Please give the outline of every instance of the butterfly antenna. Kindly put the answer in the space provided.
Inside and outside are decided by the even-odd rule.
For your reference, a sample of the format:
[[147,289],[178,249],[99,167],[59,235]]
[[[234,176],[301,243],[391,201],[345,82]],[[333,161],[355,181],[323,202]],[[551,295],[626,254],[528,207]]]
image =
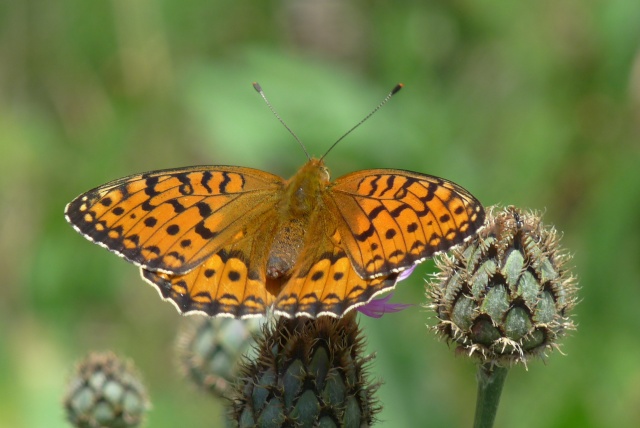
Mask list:
[[375,108],[365,117],[359,122],[340,137],[325,153],[319,160],[323,160],[334,147],[348,135],[370,118],[374,114],[384,105],[388,102],[390,98],[402,89],[404,85],[402,83],[398,83],[389,93],[376,108]]
[[271,111],[276,117],[279,121],[288,131],[295,139],[299,143],[307,157],[310,161],[311,158],[306,148],[299,138],[288,126],[277,113],[268,100],[261,87],[256,81],[251,85],[253,85],[254,89],[259,93],[264,100],[268,107]]

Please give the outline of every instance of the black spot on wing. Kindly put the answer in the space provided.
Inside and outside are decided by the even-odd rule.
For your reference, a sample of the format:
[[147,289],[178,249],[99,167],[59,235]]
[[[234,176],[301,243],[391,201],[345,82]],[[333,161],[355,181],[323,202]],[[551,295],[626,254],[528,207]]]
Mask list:
[[212,189],[210,188],[209,183],[213,176],[211,172],[207,170],[203,172],[200,185],[201,184],[209,193],[212,193]]
[[222,194],[226,194],[227,192],[226,188],[227,186],[231,181],[231,179],[228,173],[223,171],[222,173],[223,179],[220,184],[219,187],[219,192]]
[[177,214],[181,213],[186,210],[186,207],[182,205],[179,201],[175,199],[170,199],[172,200],[168,200],[167,203],[172,206],[175,213]]
[[426,246],[425,243],[419,240],[416,240],[412,245],[410,249],[411,254],[412,253],[419,250],[420,252]]
[[201,299],[204,298],[208,300],[213,300],[211,294],[207,291],[201,291],[199,292],[194,294],[193,297],[196,297]]
[[180,231],[180,227],[176,224],[172,224],[168,226],[167,226],[166,230],[167,234],[172,235],[172,236],[178,234]]
[[157,224],[157,220],[155,217],[151,216],[145,218],[144,222],[145,226],[149,227],[153,227]]
[[152,204],[151,205],[150,199],[147,199],[140,205],[141,209],[147,212],[149,212],[156,208],[157,207]]
[[158,255],[160,254],[160,248],[156,246],[152,245],[150,246],[144,247],[144,251],[145,250],[149,252]]
[[159,177],[157,176],[151,176],[146,178],[145,183],[145,188],[144,190],[145,194],[151,197],[158,195],[159,193],[155,188],[159,181]]
[[394,209],[390,211],[391,216],[395,218],[398,218],[404,210],[408,209],[412,209],[411,208],[408,204],[404,204],[404,203]]
[[222,294],[220,300],[232,300],[238,303],[240,302],[236,296],[232,294],[227,293],[223,293],[225,294]]
[[388,259],[395,258],[405,255],[404,251],[400,250],[396,250],[394,251],[388,255]]
[[209,229],[205,226],[204,221],[199,221],[201,222],[197,223],[194,229],[195,233],[197,233],[201,238],[205,240],[209,240],[215,237],[218,233]]
[[184,173],[182,174],[175,175],[181,183],[181,184],[178,189],[181,194],[186,196],[189,195],[193,194],[193,187],[190,179],[188,174]]
[[352,288],[347,296],[353,298],[355,294],[356,297],[357,296],[361,295],[365,289],[363,286],[359,285],[356,286]]
[[384,194],[392,189],[394,185],[396,177],[395,175],[389,175],[387,178],[386,182],[386,186],[384,190],[378,195],[378,197],[382,197]]
[[374,235],[375,231],[375,227],[371,224],[370,224],[368,229],[363,232],[359,234],[354,234],[355,237],[358,241],[363,242],[367,240],[369,238]]
[[375,220],[380,213],[384,211],[385,211],[385,207],[383,205],[379,205],[376,207],[367,214],[367,216],[371,221]]
[[188,293],[188,289],[187,284],[184,280],[178,280],[180,281],[176,281],[173,285],[173,287],[181,288],[182,289],[184,294]]
[[435,196],[437,189],[441,186],[442,182],[438,181],[440,182],[430,182],[427,186],[427,193],[424,197],[418,198],[425,204],[431,201]]
[[196,206],[199,211],[200,216],[204,219],[208,217],[212,214],[212,210],[210,205],[205,202],[200,201],[196,205]]
[[[378,182],[381,178],[381,176],[377,175],[376,175],[374,179],[369,183],[370,188],[371,187],[370,191],[365,195],[367,196],[371,196],[377,192],[378,186]],[[367,178],[366,176],[365,178],[360,181],[358,185],[358,189],[366,182]]]
[[407,196],[408,192],[408,191],[405,185],[403,185],[398,189],[394,195],[394,199],[399,200],[403,199]]
[[137,234],[134,234],[124,237],[124,239],[129,241],[132,242],[137,248],[139,245],[139,237]]
[[177,260],[182,264],[186,263],[185,262],[185,258],[179,253],[175,251],[172,251],[166,254],[167,259],[169,257],[173,258]]
[[384,258],[379,254],[375,254],[370,260],[366,262],[365,267],[366,268],[367,268],[372,265],[376,266],[375,265],[375,263],[378,261],[384,261]]
[[111,229],[110,228],[109,234],[112,235],[114,234],[119,237],[122,236],[124,230],[122,225],[120,225]]

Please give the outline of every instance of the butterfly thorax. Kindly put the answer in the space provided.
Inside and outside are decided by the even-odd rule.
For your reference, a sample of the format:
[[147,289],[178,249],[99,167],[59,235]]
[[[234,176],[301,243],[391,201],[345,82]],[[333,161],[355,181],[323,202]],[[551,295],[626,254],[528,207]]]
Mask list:
[[307,215],[316,210],[318,204],[321,200],[321,195],[329,183],[329,174],[328,170],[324,165],[323,161],[316,159],[310,159],[290,180],[286,181],[285,196],[283,199],[282,214],[287,215]]
[[329,173],[321,160],[311,159],[285,184],[284,195],[278,208],[278,216],[279,220],[271,247],[267,264],[267,276],[272,279],[284,277],[290,273],[299,257],[302,249],[305,245],[306,233],[309,229],[311,222],[315,221],[318,211],[318,205],[322,203],[322,194],[329,183]]

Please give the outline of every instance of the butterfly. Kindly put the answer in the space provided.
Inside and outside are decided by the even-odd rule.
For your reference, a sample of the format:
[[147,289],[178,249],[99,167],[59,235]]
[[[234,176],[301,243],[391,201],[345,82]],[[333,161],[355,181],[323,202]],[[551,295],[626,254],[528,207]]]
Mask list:
[[163,298],[172,302],[181,313],[199,312],[212,316],[250,317],[264,314],[271,307],[275,313],[290,317],[340,316],[394,287],[399,274],[439,252],[445,251],[475,234],[484,222],[484,209],[476,198],[458,184],[435,176],[397,169],[371,169],[350,173],[331,182],[323,157],[309,159],[290,180],[260,170],[235,166],[197,166],[148,172],[117,179],[80,195],[66,206],[65,218],[80,234],[139,267],[144,280],[154,286]]

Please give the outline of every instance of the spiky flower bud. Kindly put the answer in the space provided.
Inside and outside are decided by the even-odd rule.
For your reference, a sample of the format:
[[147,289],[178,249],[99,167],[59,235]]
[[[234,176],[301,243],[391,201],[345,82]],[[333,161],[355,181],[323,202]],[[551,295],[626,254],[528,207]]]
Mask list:
[[227,396],[229,385],[233,383],[238,373],[238,368],[241,356],[255,357],[254,338],[260,331],[264,318],[255,318],[243,320],[221,317],[211,318],[205,317],[187,325],[180,334],[177,345],[178,357],[184,374],[197,385],[214,394],[221,397]]
[[258,342],[259,353],[256,360],[246,362],[231,405],[233,418],[240,427],[291,427],[296,426],[343,427],[366,427],[372,424],[375,414],[379,409],[373,397],[378,385],[368,382],[365,366],[373,357],[363,357],[363,341],[353,312],[340,319],[325,317],[317,319],[298,318],[290,319],[282,317],[276,323],[266,327],[263,335]]
[[433,299],[431,305],[440,321],[435,328],[446,339],[456,342],[462,351],[479,356],[482,362],[525,363],[530,356],[541,355],[557,346],[557,340],[565,331],[575,327],[568,316],[576,301],[575,280],[567,269],[567,263],[571,257],[559,248],[559,239],[554,228],[543,225],[539,213],[525,212],[511,206],[506,208],[492,207],[488,213],[484,228],[473,238],[447,256],[440,257],[435,264],[441,270],[427,286],[427,294]]
[[121,428],[136,427],[141,424],[145,412],[150,406],[145,389],[132,363],[120,359],[111,352],[104,353],[91,353],[78,364],[69,382],[64,402],[68,420],[75,426],[81,428]]

